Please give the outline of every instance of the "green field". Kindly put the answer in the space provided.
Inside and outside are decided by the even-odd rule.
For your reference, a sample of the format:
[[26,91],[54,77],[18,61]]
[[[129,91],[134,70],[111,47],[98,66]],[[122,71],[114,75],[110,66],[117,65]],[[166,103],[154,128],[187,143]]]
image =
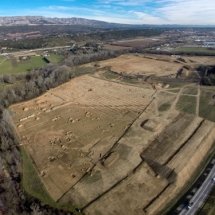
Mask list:
[[6,60],[6,58],[2,56],[0,56],[0,64]]
[[196,95],[197,95],[198,91],[197,87],[187,87],[183,90],[183,94]]
[[[43,66],[46,64],[47,64],[41,57],[37,56],[33,56],[28,60],[18,62],[17,60],[14,64],[15,59],[8,59],[4,61],[1,63],[0,64],[0,75],[5,74],[9,74],[24,73],[28,72],[33,69]],[[1,62],[1,58],[0,57],[0,62]]]
[[166,111],[170,109],[171,105],[170,103],[165,103],[163,104],[158,107],[158,111],[163,112],[161,111]]
[[115,79],[119,77],[118,75],[113,73],[108,72],[104,72],[106,73],[103,73],[103,77],[107,79]]
[[215,105],[215,99],[214,99],[211,97],[215,94],[215,90],[214,87],[211,87],[212,91],[201,89],[200,104],[200,108],[199,112],[200,116],[211,121],[215,122],[215,108],[214,103]]
[[215,55],[215,50],[211,50],[205,47],[181,47],[174,50],[177,52],[195,52],[210,53],[214,53]]
[[182,96],[184,95],[180,96],[179,100],[176,107],[180,110],[185,113],[191,114],[195,114],[196,112],[196,99],[195,97],[187,96]]

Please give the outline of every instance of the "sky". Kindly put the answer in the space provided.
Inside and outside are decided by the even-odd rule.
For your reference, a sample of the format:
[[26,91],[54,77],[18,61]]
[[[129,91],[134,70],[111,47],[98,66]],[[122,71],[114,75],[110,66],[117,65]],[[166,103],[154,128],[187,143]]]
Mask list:
[[1,2],[0,11],[0,16],[25,16],[29,15],[34,16],[57,17],[62,18],[76,17],[117,23],[134,24],[167,24],[198,25],[215,25],[215,0],[13,0],[7,1],[5,0]]

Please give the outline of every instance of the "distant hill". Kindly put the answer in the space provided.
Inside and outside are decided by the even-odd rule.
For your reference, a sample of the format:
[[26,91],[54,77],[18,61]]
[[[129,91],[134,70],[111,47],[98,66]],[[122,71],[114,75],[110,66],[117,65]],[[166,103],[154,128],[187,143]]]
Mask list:
[[130,25],[124,24],[110,23],[102,21],[92,20],[81,18],[74,18],[76,17],[70,18],[48,18],[41,16],[12,16],[10,17],[0,17],[0,26],[8,26],[27,25],[83,25],[87,26],[104,27],[125,27]]

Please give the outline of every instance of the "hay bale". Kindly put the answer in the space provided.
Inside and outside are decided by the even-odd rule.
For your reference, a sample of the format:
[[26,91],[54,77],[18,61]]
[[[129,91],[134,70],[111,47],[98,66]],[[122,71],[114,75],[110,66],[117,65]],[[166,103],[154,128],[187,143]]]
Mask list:
[[28,111],[29,109],[28,108],[24,108],[23,111]]
[[35,117],[35,114],[33,114],[29,116],[26,118],[31,118]]
[[23,121],[27,120],[27,117],[25,117],[19,120],[20,122]]

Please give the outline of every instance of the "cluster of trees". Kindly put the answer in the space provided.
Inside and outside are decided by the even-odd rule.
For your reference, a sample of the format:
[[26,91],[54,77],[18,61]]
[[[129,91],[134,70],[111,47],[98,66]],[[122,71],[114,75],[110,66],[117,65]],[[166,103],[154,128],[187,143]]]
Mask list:
[[115,50],[117,51],[109,50],[101,50],[101,51],[94,53],[88,54],[76,55],[72,55],[68,57],[67,58],[64,62],[66,65],[71,66],[75,66],[83,64],[97,61],[104,60],[117,57],[118,56],[122,54],[124,54],[128,52],[128,50]]
[[104,32],[98,32],[89,34],[77,35],[73,35],[72,39],[78,42],[79,41],[85,41],[89,40],[100,41],[119,40],[123,39],[139,37],[139,36],[144,37],[157,36],[161,34],[166,30],[163,29],[129,29],[125,30],[115,30]]
[[201,77],[200,84],[204,85],[215,86],[215,66],[211,66],[201,65],[195,70],[197,70],[200,76]]
[[[18,102],[32,98],[38,96],[44,92],[49,89],[57,86],[70,80],[75,75],[71,68],[65,65],[57,66],[59,65],[53,64],[47,64],[47,65],[41,68],[42,69],[35,70],[24,76],[25,79],[21,82],[13,85],[9,87],[3,88],[0,93],[0,103],[3,107],[7,107],[12,104]],[[10,81],[16,79],[11,75],[7,75],[6,78],[7,83],[13,83]],[[4,74],[3,79],[5,82],[5,76]],[[9,82],[7,81],[10,80]]]

